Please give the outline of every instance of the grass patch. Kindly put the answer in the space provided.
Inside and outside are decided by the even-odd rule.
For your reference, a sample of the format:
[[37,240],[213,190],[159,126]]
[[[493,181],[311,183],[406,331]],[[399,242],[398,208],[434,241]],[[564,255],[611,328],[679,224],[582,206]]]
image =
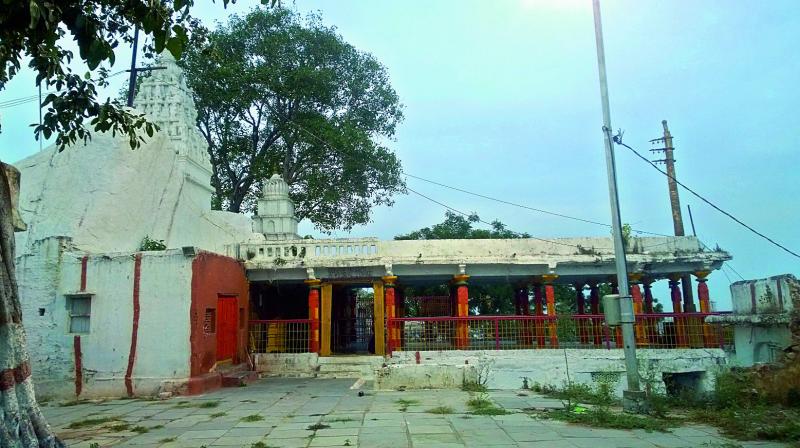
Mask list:
[[447,406],[439,406],[434,408],[433,408],[426,411],[427,413],[434,414],[439,414],[443,415],[448,414],[453,414],[455,410],[451,407]]
[[251,448],[276,448],[276,447],[269,445],[268,445],[263,442],[259,441],[260,442],[253,443],[251,446]]
[[149,430],[147,427],[141,426],[136,426],[132,428],[131,427],[131,431],[141,434],[149,432]]
[[215,408],[220,405],[220,401],[206,401],[196,402],[182,401],[177,403],[174,407],[178,409],[183,408],[195,408],[206,409]]
[[466,404],[471,410],[471,414],[476,415],[504,415],[509,412],[502,408],[497,406],[490,400],[486,394],[480,394],[469,399]]
[[756,406],[743,406],[717,409],[711,408],[690,410],[689,414],[691,419],[711,424],[720,428],[725,435],[742,440],[766,440],[800,442],[800,410],[782,408],[778,406],[758,405]]
[[317,423],[307,427],[307,431],[308,430],[316,431],[317,430],[330,428],[330,426],[322,423]]
[[118,424],[112,425],[109,429],[113,432],[121,432],[130,429],[130,424],[126,423],[120,423],[122,424]]
[[399,409],[401,412],[405,412],[408,410],[409,406],[419,404],[419,400],[413,399],[399,399],[395,402],[400,406]]
[[253,414],[244,417],[240,419],[241,421],[246,422],[250,422],[263,421],[264,417],[258,414]]
[[178,439],[176,438],[178,437],[170,437],[168,438],[164,438],[159,440],[159,443],[167,443],[172,442]]
[[70,423],[67,427],[69,429],[77,429],[100,425],[118,420],[118,417],[105,417],[101,418],[92,418],[74,422]]
[[228,414],[225,412],[217,412],[210,415],[210,418],[216,418],[225,416]]
[[[563,409],[553,410],[541,415],[549,418],[594,427],[610,428],[615,429],[642,429],[650,432],[654,431],[665,432],[669,427],[679,426],[681,421],[673,419],[665,419],[647,416],[613,412],[608,409],[603,407],[599,407],[588,409],[578,407],[574,410]],[[583,412],[576,412],[577,409],[583,409]]]
[[470,381],[463,383],[461,387],[462,391],[471,392],[485,392],[488,390],[485,385],[478,382]]

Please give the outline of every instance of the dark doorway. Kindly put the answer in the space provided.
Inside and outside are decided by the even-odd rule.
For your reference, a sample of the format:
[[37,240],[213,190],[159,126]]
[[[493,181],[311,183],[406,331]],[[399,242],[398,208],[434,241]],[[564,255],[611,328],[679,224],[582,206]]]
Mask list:
[[331,321],[331,349],[333,354],[370,354],[375,352],[374,341],[374,293],[372,287],[367,287],[347,285],[334,285],[332,292]]

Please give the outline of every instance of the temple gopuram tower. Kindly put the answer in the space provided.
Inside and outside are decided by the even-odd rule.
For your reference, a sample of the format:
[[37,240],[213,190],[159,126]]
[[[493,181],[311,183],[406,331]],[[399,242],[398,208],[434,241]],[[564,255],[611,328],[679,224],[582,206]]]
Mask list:
[[279,174],[274,174],[264,184],[262,197],[258,201],[258,213],[253,219],[253,231],[264,235],[267,240],[279,240],[300,239],[297,233],[298,225],[298,220],[295,214],[294,204],[289,197],[289,187]]

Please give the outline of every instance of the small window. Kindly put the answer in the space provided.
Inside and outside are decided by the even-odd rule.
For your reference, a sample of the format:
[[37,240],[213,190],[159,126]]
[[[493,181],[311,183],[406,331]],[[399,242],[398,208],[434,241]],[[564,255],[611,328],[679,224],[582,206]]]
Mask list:
[[73,296],[68,298],[67,302],[70,321],[69,322],[69,333],[75,333],[86,334],[90,333],[91,298],[91,296]]
[[212,334],[216,332],[216,308],[206,308],[205,313],[203,328],[205,334]]

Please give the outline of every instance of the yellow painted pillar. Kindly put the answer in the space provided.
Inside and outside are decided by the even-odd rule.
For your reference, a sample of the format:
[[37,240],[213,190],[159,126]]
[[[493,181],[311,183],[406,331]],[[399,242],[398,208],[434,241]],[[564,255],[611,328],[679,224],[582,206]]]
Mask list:
[[321,308],[321,323],[320,327],[321,337],[319,356],[331,356],[331,322],[332,300],[332,285],[329,283],[323,283],[321,289],[322,293]]
[[381,281],[376,281],[373,283],[374,301],[374,313],[373,317],[374,327],[375,353],[377,355],[385,355],[385,324],[384,303],[385,299],[384,288],[384,283]]
[[632,298],[634,314],[636,319],[635,326],[635,338],[637,346],[647,346],[646,326],[639,316],[644,312],[644,303],[640,286],[639,285],[643,276],[643,273],[629,273],[630,291]]

